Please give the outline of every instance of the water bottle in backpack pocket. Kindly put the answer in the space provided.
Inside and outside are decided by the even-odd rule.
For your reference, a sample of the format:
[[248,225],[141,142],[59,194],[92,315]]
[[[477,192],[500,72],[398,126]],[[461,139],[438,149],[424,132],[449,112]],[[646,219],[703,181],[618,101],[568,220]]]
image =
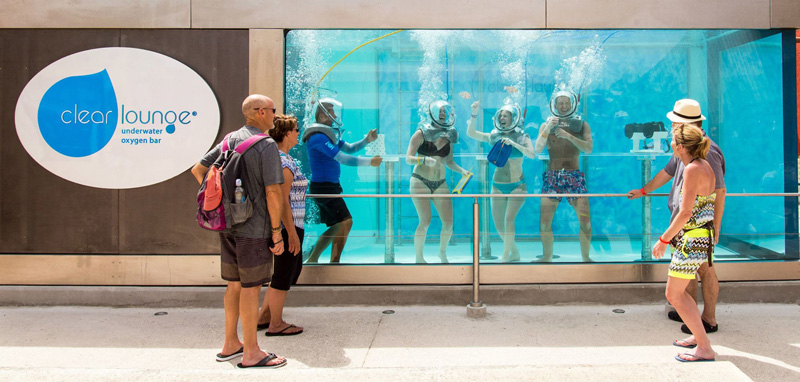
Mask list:
[[245,222],[253,213],[253,202],[248,197],[244,187],[242,185],[242,180],[238,178],[235,179],[233,197],[228,206],[226,211],[230,211],[229,217],[229,221],[231,221],[231,227]]

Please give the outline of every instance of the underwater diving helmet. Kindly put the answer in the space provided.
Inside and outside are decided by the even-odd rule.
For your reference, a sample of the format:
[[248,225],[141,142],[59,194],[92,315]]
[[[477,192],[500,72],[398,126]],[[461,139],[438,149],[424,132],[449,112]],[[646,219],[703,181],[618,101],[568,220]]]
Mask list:
[[438,100],[430,103],[428,109],[430,118],[433,126],[443,129],[449,129],[455,124],[455,112],[453,107],[447,102],[443,100]]
[[[578,109],[579,97],[572,92],[567,90],[560,90],[562,91],[555,92],[551,98],[550,105],[551,114],[558,119],[558,127],[574,133],[579,133],[583,128],[584,123],[581,119],[577,112]],[[568,107],[564,102],[569,102]]]
[[[552,115],[558,118],[575,118],[577,113],[579,100],[578,96],[574,92],[567,90],[560,90],[553,94],[550,101],[550,110]],[[558,101],[561,97],[566,97],[570,106],[564,111],[562,111]]]
[[[327,98],[320,98],[316,103],[315,118],[315,122],[324,124],[338,130],[342,125],[341,117],[343,108],[341,103],[335,99],[325,97]],[[330,123],[325,123],[320,120],[321,115],[327,117],[330,121]]]
[[[494,128],[500,131],[506,132],[512,130],[520,125],[522,121],[521,120],[522,118],[520,108],[515,104],[507,104],[498,109],[493,118]],[[500,122],[501,114],[505,112],[505,113],[509,114],[504,124]]]

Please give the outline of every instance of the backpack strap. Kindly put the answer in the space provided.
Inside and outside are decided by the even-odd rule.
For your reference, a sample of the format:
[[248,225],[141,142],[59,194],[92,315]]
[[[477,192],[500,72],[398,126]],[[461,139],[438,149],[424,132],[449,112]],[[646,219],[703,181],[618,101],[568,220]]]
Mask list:
[[270,138],[267,134],[260,133],[262,134],[257,134],[250,137],[235,147],[235,151],[241,155],[251,147],[251,146],[265,138]]
[[224,137],[221,143],[222,145],[221,152],[224,153],[228,151],[229,150],[229,146],[228,141],[233,132],[230,132]]

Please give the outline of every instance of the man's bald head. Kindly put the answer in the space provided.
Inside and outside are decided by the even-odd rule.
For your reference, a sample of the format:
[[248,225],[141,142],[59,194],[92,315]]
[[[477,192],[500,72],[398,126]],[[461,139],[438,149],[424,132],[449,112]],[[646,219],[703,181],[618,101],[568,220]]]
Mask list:
[[252,94],[246,98],[243,102],[242,107],[242,111],[245,117],[249,119],[253,118],[258,112],[258,108],[270,109],[274,109],[274,103],[271,98],[260,94]]

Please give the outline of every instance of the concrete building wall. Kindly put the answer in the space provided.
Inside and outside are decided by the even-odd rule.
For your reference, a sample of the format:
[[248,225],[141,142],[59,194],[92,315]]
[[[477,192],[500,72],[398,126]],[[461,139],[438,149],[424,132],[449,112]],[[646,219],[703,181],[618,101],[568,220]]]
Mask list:
[[800,27],[800,2],[793,0],[556,0],[455,0],[438,1],[416,0],[395,1],[391,0],[313,0],[295,1],[269,0],[134,0],[123,2],[100,0],[49,1],[45,0],[6,0],[0,6],[0,28],[189,28],[212,29],[368,28],[385,29],[410,28],[507,28],[511,29],[526,28],[630,28],[639,29],[726,28],[759,29]]

